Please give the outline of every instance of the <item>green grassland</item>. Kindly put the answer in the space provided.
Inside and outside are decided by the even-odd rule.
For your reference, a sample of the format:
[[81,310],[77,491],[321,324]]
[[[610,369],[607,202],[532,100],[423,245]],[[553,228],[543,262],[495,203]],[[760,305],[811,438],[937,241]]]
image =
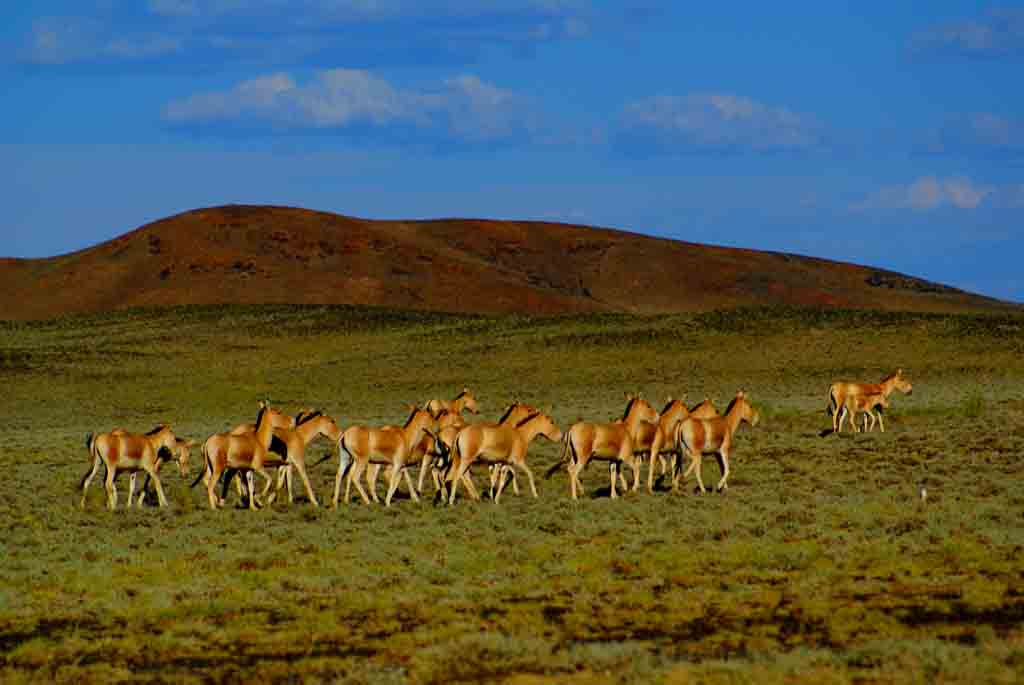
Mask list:
[[[1024,670],[1024,318],[773,309],[656,317],[490,318],[392,312],[370,308],[277,306],[162,309],[0,325],[0,411],[4,472],[0,490],[0,680],[8,682],[284,682],[449,683],[1014,682]],[[541,499],[508,493],[499,504],[461,499],[451,508],[402,498],[391,508],[354,502],[337,510],[278,502],[257,512],[230,507],[215,512],[169,464],[162,472],[171,508],[108,512],[96,482],[82,512],[75,489],[88,466],[84,434],[120,426],[141,431],[167,420],[179,435],[198,439],[254,418],[261,397],[291,413],[307,406],[323,409],[342,424],[402,422],[408,403],[453,396],[466,385],[481,402],[481,418],[494,420],[514,397],[548,409],[563,428],[581,418],[603,421],[621,414],[625,391],[639,391],[659,408],[668,395],[725,404],[738,388],[747,391],[764,420],[738,434],[728,495],[660,492],[608,499],[606,469],[595,463],[583,474],[588,496],[572,502],[564,470],[545,481],[541,475],[557,458],[558,446],[538,439],[529,452]],[[831,423],[824,410],[830,380],[876,380],[899,367],[914,383],[913,395],[893,395],[884,433],[819,436]],[[329,500],[338,458],[310,470],[317,495]],[[324,440],[310,447],[310,462],[333,450]],[[716,482],[718,465],[706,459],[704,482]]]

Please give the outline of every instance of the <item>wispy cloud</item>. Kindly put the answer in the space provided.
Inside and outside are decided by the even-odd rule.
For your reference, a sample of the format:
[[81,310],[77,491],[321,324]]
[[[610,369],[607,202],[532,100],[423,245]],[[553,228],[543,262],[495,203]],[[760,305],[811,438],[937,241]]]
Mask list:
[[852,211],[867,212],[881,210],[907,210],[919,212],[925,212],[947,207],[968,210],[977,209],[986,199],[996,195],[1004,195],[1008,190],[988,185],[979,184],[966,177],[961,176],[942,179],[932,176],[923,176],[908,184],[884,187],[851,206]]
[[812,116],[778,106],[765,104],[741,95],[692,93],[684,96],[660,95],[633,102],[625,107],[622,116],[621,136],[626,145],[638,145],[668,152],[683,151],[751,151],[760,152],[803,151],[818,147],[825,143],[825,128]]
[[184,47],[183,38],[156,33],[138,32],[122,36],[107,32],[101,22],[73,17],[51,17],[35,22],[28,43],[22,51],[22,59],[27,62],[40,65],[59,65],[85,61],[109,61],[114,60],[135,61],[159,58],[181,53]]
[[472,74],[458,75],[426,88],[402,88],[369,71],[354,69],[332,69],[318,72],[303,84],[287,73],[279,72],[245,81],[226,91],[203,93],[170,103],[164,110],[164,120],[173,125],[201,126],[208,125],[237,125],[246,129],[281,130],[341,130],[356,126],[371,130],[400,130],[407,135],[471,142],[532,138],[538,130],[537,116],[527,98],[484,81]]
[[989,156],[1024,154],[1024,120],[1015,119],[989,112],[976,112],[968,114],[953,116],[928,134],[923,144],[924,150],[931,153],[959,153]]
[[948,54],[971,57],[994,58],[1016,55],[1024,55],[1024,10],[1004,8],[991,10],[981,17],[931,26],[911,36],[909,47],[913,54]]
[[114,65],[161,58],[168,65],[248,63],[253,64],[298,64],[310,61],[359,64],[382,63],[421,63],[426,60],[454,63],[474,62],[483,50],[494,47],[525,49],[546,42],[588,37],[603,15],[584,0],[500,0],[482,1],[400,0],[150,0],[140,5],[82,0],[78,16],[40,18],[23,41],[19,57],[24,63],[53,66]]

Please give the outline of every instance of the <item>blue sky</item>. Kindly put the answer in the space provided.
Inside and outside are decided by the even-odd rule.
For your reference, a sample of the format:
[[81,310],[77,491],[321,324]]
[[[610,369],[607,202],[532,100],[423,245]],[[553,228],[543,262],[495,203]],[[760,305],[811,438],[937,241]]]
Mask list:
[[996,297],[1024,301],[1024,88],[1024,5],[957,2],[899,3],[755,3],[601,2],[597,0],[47,0],[6,4],[0,12],[0,148],[6,180],[0,187],[8,228],[2,256],[43,257],[87,247],[174,212],[226,203],[286,204],[373,218],[480,217],[553,220],[604,226],[693,241],[800,253],[895,269]]

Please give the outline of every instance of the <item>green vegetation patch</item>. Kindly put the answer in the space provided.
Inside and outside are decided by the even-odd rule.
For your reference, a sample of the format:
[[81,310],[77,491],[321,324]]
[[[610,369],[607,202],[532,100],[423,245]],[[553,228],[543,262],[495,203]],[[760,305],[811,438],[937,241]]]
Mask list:
[[[0,323],[0,402],[8,477],[0,481],[0,679],[7,681],[145,682],[280,681],[393,683],[816,682],[1012,682],[1024,673],[1024,388],[1023,319],[784,308],[655,317],[603,315],[542,319],[407,313],[374,308],[277,306],[150,309],[42,322]],[[564,430],[577,419],[604,421],[621,416],[627,392],[640,392],[659,408],[668,396],[726,405],[739,387],[748,392],[763,421],[737,434],[727,494],[696,495],[692,477],[678,493],[659,477],[655,492],[608,499],[608,469],[596,461],[583,474],[586,495],[572,502],[564,469],[544,479],[561,446],[538,439],[528,457],[541,497],[533,500],[523,473],[498,504],[461,497],[453,508],[432,501],[429,477],[423,503],[410,500],[403,484],[393,508],[354,502],[335,511],[281,501],[255,513],[237,507],[233,492],[225,510],[210,511],[202,488],[189,489],[202,460],[195,447],[189,478],[168,463],[161,473],[171,508],[106,511],[101,473],[80,510],[78,484],[89,466],[84,435],[117,427],[144,432],[162,420],[195,441],[255,417],[258,400],[267,398],[288,412],[314,406],[341,423],[402,423],[409,403],[454,396],[467,386],[482,406],[479,420],[496,420],[514,398],[548,409]],[[913,395],[894,394],[884,415],[886,432],[827,434],[826,391],[831,380],[876,380],[901,367],[915,385]],[[309,447],[310,477],[320,500],[330,502],[338,461],[334,447],[324,440]],[[717,482],[719,465],[709,456],[702,465],[705,484]],[[127,476],[119,477],[119,500],[127,499]],[[483,490],[486,471],[473,476]]]

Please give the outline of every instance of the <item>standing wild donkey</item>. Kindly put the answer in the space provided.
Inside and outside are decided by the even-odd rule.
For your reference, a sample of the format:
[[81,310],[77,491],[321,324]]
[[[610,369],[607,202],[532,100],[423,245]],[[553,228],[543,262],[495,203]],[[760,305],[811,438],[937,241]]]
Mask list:
[[[690,472],[694,472],[701,492],[706,492],[701,475],[702,454],[715,453],[722,471],[722,476],[716,487],[718,491],[726,490],[729,471],[729,461],[734,435],[742,422],[747,422],[756,427],[759,420],[759,413],[750,405],[744,392],[739,391],[728,407],[724,416],[710,419],[699,419],[689,418],[678,424],[675,438],[678,445],[690,458],[690,464],[682,478],[684,483]],[[677,489],[677,483],[674,477],[673,490]]]
[[[642,458],[635,456],[633,435],[644,422],[655,424],[659,417],[657,411],[645,400],[637,396],[628,395],[629,400],[622,419],[607,423],[594,423],[581,421],[574,424],[565,433],[560,459],[545,474],[549,478],[563,463],[567,463],[571,495],[574,500],[584,491],[580,475],[591,460],[609,461],[610,483],[610,498],[618,498],[616,488],[623,464],[631,465],[634,475],[634,490],[638,487]],[[624,479],[622,488],[626,490]]]
[[[107,472],[105,484],[107,495],[108,507],[113,510],[117,504],[117,493],[114,481],[118,472],[124,471],[136,472],[142,470],[154,481],[160,506],[168,506],[158,474],[161,457],[160,453],[163,448],[172,454],[178,451],[179,459],[188,457],[177,449],[178,441],[171,429],[165,424],[161,424],[146,434],[133,434],[118,430],[94,436],[90,434],[85,438],[92,460],[92,468],[82,481],[82,496],[80,507],[85,508],[86,494],[93,478],[97,472],[101,461],[106,466]],[[187,460],[182,467],[187,470]]]
[[[554,442],[562,440],[562,433],[552,418],[544,412],[539,412],[524,419],[515,425],[506,424],[472,424],[460,430],[454,441],[451,462],[445,479],[452,483],[448,501],[449,505],[454,503],[458,485],[474,463],[481,462],[491,465],[514,466],[526,473],[533,496],[538,497],[533,474],[526,461],[528,447],[534,438],[541,435]],[[506,479],[501,478],[494,499],[498,502]]]
[[[409,404],[410,416],[402,427],[395,426],[371,427],[357,425],[347,428],[338,440],[339,462],[332,505],[336,508],[340,500],[342,479],[347,476],[345,499],[347,504],[350,493],[350,487],[354,484],[363,501],[368,504],[370,500],[360,482],[370,463],[391,467],[390,480],[384,505],[389,506],[402,476],[406,478],[413,500],[419,499],[408,470],[412,465],[411,457],[415,448],[428,430],[434,430],[435,420],[427,410]],[[373,501],[379,501],[370,481]]]
[[908,395],[912,393],[912,384],[904,378],[901,368],[885,378],[878,384],[866,383],[836,382],[830,385],[828,393],[828,411],[832,414],[833,426],[833,432],[840,432],[842,424],[839,419],[845,405],[847,396],[864,396],[882,394],[887,400],[892,391],[897,390]]
[[220,433],[210,436],[202,446],[206,464],[204,472],[192,483],[193,488],[201,479],[205,479],[210,507],[216,510],[224,501],[215,494],[216,485],[224,471],[228,468],[246,472],[249,495],[249,509],[256,509],[254,473],[259,473],[266,481],[261,495],[265,497],[274,481],[264,467],[268,459],[268,449],[273,436],[273,425],[291,421],[277,410],[262,403],[257,420],[255,432],[242,434]]
[[[864,414],[863,424],[865,432],[870,432],[874,428],[876,421],[880,424],[881,432],[885,431],[882,419],[881,409],[889,407],[889,399],[882,393],[870,395],[848,395],[842,408],[839,423],[840,432],[848,415],[854,432],[859,432],[856,419],[859,412]],[[867,425],[870,416],[870,429]],[[876,415],[875,411],[876,407],[879,411]]]

